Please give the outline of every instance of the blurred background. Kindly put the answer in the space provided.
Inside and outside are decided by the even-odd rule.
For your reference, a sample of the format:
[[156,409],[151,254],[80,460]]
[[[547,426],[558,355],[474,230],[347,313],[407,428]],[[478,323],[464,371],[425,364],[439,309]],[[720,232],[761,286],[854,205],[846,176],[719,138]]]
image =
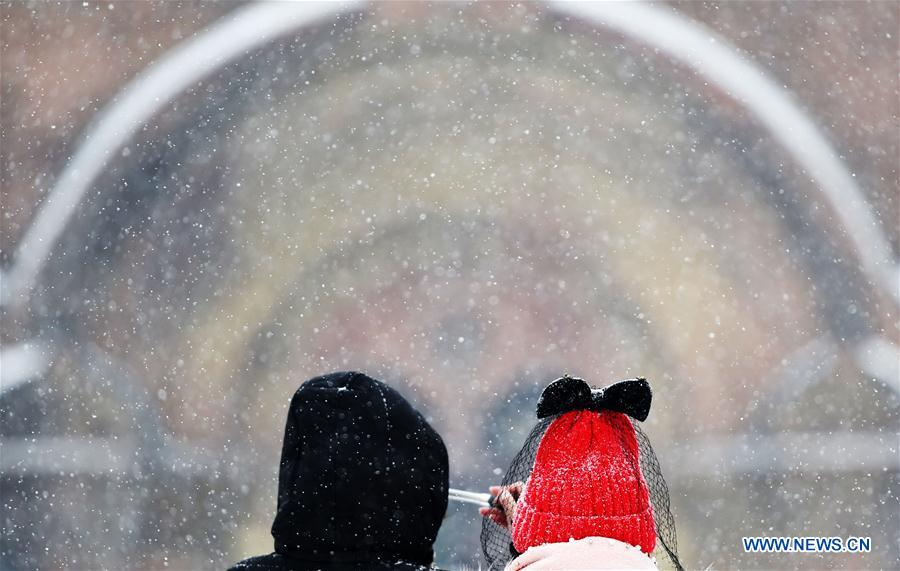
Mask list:
[[[100,176],[90,177],[69,218],[47,217],[60,231],[26,285],[14,279],[42,236],[33,227],[40,208],[65,202],[60,174],[106,119],[99,113],[123,99],[122,90],[152,63],[219,25],[240,20],[256,6],[233,2],[2,2],[2,234],[3,301],[0,403],[1,569],[221,569],[244,556],[269,552],[282,430],[289,398],[303,379],[335,369],[360,369],[391,383],[422,409],[448,442],[452,486],[479,491],[498,481],[534,421],[535,398],[546,383],[566,372],[600,385],[631,376],[647,376],[656,393],[646,425],[671,491],[682,561],[690,568],[896,568],[900,557],[900,390],[897,286],[866,273],[856,234],[877,235],[887,242],[895,276],[900,244],[898,2],[694,2],[651,5],[720,38],[715,42],[764,71],[816,125],[862,193],[845,204],[875,214],[862,228],[848,226],[810,174],[741,100],[645,41],[540,3],[379,3],[295,27],[192,80],[122,144],[105,150]],[[871,536],[871,554],[745,554],[741,536]],[[478,568],[480,520],[472,507],[452,505],[437,545],[437,565],[449,569]]]

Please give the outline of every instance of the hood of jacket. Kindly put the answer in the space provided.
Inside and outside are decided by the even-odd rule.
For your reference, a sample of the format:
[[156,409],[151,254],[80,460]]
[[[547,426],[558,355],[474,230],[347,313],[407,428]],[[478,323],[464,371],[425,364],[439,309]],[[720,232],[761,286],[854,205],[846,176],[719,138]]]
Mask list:
[[584,570],[597,571],[624,571],[628,570],[657,571],[655,561],[638,547],[611,538],[599,537],[588,537],[583,539],[557,543],[548,543],[530,548],[507,565],[504,571],[556,571],[564,569],[568,571]]
[[418,411],[396,391],[385,384],[359,372],[339,372],[313,378],[301,385],[292,398],[286,423],[279,474],[277,513],[272,528],[276,552],[291,558],[308,561],[353,562],[400,560],[426,565],[433,561],[432,546],[447,508],[449,479],[447,450],[441,438]]

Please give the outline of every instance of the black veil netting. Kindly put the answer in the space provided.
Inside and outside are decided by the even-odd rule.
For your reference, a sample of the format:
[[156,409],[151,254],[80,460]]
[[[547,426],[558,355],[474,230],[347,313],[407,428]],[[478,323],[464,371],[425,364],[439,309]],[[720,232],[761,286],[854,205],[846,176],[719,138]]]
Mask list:
[[[677,544],[675,523],[671,510],[668,487],[665,481],[657,458],[640,422],[630,418],[635,431],[639,449],[640,468],[647,484],[654,517],[657,541],[652,555],[659,569],[669,569],[677,571],[684,571],[677,554]],[[489,518],[483,518],[480,537],[483,551],[489,570],[501,570],[518,555],[513,548],[510,530],[496,523]],[[502,487],[521,481],[525,482],[531,474],[541,439],[552,422],[561,415],[557,414],[538,421],[528,436],[522,448],[516,455],[501,482]]]

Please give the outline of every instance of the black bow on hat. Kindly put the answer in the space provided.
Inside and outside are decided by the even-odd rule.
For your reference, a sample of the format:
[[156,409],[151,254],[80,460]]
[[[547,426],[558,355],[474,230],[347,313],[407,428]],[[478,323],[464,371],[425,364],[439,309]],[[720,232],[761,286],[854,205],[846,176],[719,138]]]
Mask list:
[[609,410],[623,413],[642,422],[648,417],[652,398],[651,385],[643,378],[628,379],[620,381],[601,389],[593,389],[582,379],[568,375],[554,381],[543,390],[537,405],[537,415],[539,419],[575,410],[590,410],[594,411]]

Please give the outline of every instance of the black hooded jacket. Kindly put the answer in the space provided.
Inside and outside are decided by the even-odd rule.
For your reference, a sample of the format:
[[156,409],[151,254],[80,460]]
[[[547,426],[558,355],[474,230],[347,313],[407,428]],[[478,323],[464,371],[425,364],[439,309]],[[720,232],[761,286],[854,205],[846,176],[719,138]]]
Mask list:
[[272,529],[276,552],[238,562],[230,571],[409,569],[427,568],[433,560],[432,546],[448,505],[448,455],[442,439],[420,414],[396,390],[360,372],[338,372],[314,378],[301,385],[290,402],[280,465],[277,512]]

